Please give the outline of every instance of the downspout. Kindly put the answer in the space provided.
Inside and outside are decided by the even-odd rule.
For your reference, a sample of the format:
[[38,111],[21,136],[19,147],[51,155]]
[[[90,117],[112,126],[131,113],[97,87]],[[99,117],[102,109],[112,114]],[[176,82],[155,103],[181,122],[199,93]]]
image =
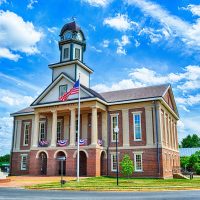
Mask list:
[[11,171],[12,167],[12,159],[13,155],[12,157],[14,146],[14,142],[15,128],[15,116],[13,119],[13,129],[12,133],[13,131],[12,136],[12,141],[11,146],[10,159],[10,168],[9,175],[12,175]]
[[153,101],[154,105],[155,115],[155,122],[156,128],[155,126],[156,135],[156,139],[157,153],[157,158],[158,172],[159,178],[160,176],[160,156],[159,145],[159,141],[158,137],[159,139],[158,126],[158,117],[157,112],[156,101]]
[[106,112],[107,110],[107,177],[108,175],[109,160],[109,151],[110,139],[109,135],[110,125],[110,120],[108,110],[107,108]]

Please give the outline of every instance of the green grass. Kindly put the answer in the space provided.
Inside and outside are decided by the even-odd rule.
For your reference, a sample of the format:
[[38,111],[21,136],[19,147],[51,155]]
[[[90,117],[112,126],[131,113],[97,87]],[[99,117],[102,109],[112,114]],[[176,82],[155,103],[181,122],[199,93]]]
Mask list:
[[169,179],[165,180],[161,179],[153,179],[131,178],[130,179],[124,178],[119,178],[119,186],[116,185],[116,179],[112,177],[97,177],[93,178],[89,178],[81,179],[79,183],[75,180],[71,181],[68,181],[61,189],[61,187],[60,183],[56,182],[46,184],[42,184],[30,186],[26,187],[29,189],[54,189],[58,190],[62,189],[67,190],[76,190],[97,191],[151,191],[172,190],[185,190],[200,189],[200,178],[196,178],[192,180],[178,179]]

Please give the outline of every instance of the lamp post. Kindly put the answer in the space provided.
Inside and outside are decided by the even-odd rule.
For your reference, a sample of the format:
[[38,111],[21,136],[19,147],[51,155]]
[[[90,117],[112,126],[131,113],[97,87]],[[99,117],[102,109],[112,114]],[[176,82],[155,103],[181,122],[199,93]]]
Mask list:
[[117,179],[117,186],[119,181],[118,180],[119,176],[118,178],[119,174],[118,176],[119,172],[118,165],[118,135],[119,129],[117,125],[114,129],[114,131],[116,135],[116,155],[117,169],[116,173]]
[[61,182],[61,188],[63,185],[63,183],[64,185],[66,181],[64,180],[63,179],[63,162],[66,161],[66,157],[65,156],[61,156],[56,159],[61,162],[61,179],[60,184]]

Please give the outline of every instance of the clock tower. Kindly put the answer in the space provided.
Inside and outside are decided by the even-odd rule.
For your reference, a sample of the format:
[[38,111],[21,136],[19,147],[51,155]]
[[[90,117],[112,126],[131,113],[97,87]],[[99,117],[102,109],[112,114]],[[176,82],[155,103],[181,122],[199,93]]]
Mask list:
[[84,34],[81,29],[76,23],[75,21],[68,23],[63,26],[60,33],[59,47],[60,53],[60,61],[57,63],[48,65],[51,70],[52,68],[52,81],[53,81],[62,73],[63,73],[75,81],[78,79],[80,73],[81,79],[81,84],[89,88],[90,86],[90,74],[94,71],[86,65],[83,61],[84,51],[85,53],[86,47],[86,42]]
[[72,22],[65,24],[61,30],[60,35],[59,47],[60,51],[60,62],[69,61],[77,59],[83,62],[83,54],[86,48],[86,44],[84,35],[81,29],[76,23],[74,20],[73,22]]

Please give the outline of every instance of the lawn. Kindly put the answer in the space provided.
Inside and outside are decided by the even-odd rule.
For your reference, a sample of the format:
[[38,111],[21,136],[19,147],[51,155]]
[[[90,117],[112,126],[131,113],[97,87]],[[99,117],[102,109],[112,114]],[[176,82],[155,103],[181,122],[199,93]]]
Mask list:
[[175,190],[189,190],[200,189],[200,178],[194,178],[193,180],[177,179],[169,179],[165,180],[161,179],[155,179],[129,178],[131,179],[124,178],[120,178],[119,180],[119,184],[117,187],[116,183],[116,179],[112,177],[96,177],[92,178],[87,178],[81,179],[79,183],[75,180],[67,181],[66,184],[61,187],[60,183],[56,182],[54,182],[46,184],[40,184],[26,187],[29,189],[46,189],[67,190],[76,190],[97,191],[154,191]]

